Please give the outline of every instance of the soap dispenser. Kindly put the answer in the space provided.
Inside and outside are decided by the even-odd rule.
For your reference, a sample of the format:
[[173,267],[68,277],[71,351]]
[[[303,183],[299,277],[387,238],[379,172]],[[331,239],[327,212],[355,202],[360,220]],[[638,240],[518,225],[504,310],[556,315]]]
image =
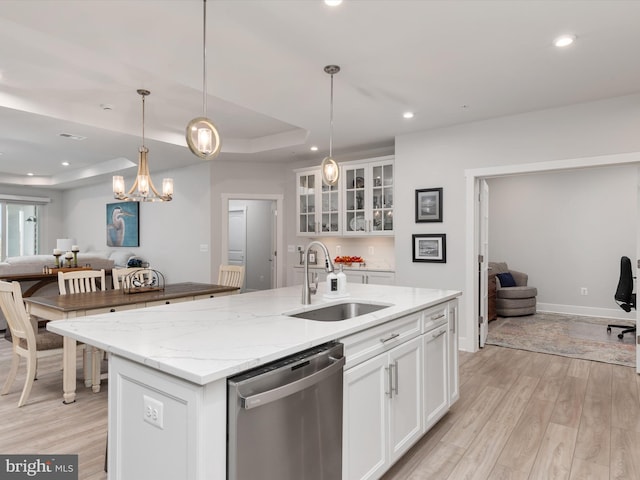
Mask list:
[[339,273],[335,276],[337,277],[338,293],[340,295],[344,295],[347,293],[346,290],[347,280],[346,275],[343,271],[343,266],[341,263]]
[[328,273],[326,278],[327,286],[327,294],[332,295],[337,295],[339,290],[338,277],[335,273],[331,272],[329,273]]

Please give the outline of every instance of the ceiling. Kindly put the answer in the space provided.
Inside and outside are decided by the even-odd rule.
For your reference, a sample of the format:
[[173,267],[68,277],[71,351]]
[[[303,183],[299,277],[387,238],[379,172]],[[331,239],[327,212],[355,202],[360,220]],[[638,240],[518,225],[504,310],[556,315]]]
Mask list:
[[[349,153],[392,147],[395,135],[640,92],[640,64],[638,60],[640,1],[460,1],[346,0],[338,7],[327,7],[322,0],[208,0],[207,5],[207,115],[217,125],[223,139],[222,154],[212,162],[231,161],[284,162],[321,160],[329,152],[330,78],[322,69],[332,63],[342,68],[334,78],[333,149],[336,160]],[[103,180],[118,172],[133,177],[142,133],[142,108],[138,88],[152,91],[146,101],[145,132],[151,172],[203,162],[187,149],[183,133],[189,120],[203,113],[203,3],[199,0],[68,0],[0,0],[0,183],[62,188]],[[576,43],[564,49],[553,47],[553,39],[564,32],[577,35]],[[81,141],[59,136],[61,132],[87,138]],[[407,109],[416,113],[410,121],[401,116]]]

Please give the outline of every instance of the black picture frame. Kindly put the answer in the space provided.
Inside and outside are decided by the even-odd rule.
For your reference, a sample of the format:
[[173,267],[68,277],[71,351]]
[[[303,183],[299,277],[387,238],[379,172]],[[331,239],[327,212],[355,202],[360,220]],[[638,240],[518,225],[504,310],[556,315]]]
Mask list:
[[415,190],[415,223],[439,222],[443,222],[443,187],[420,189]]
[[446,263],[446,234],[412,234],[412,248],[413,262]]

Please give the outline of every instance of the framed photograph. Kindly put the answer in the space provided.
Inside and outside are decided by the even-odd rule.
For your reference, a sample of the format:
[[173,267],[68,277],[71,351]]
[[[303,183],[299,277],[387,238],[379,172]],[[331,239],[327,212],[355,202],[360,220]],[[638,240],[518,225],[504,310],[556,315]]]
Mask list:
[[106,205],[106,222],[107,246],[114,247],[139,247],[139,202],[120,202]]
[[412,247],[413,255],[413,262],[425,262],[446,263],[446,234],[414,234],[412,237],[413,243]]
[[432,188],[428,189],[420,189],[415,191],[415,223],[428,222],[443,222],[443,201],[442,197],[443,193],[443,188]]

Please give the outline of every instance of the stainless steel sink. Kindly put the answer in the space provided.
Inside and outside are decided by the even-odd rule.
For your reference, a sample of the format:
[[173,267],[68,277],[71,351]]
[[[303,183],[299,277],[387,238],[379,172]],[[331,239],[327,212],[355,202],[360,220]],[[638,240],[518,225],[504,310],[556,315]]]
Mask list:
[[387,305],[352,302],[347,302],[328,306],[293,314],[288,314],[288,316],[310,320],[321,321],[340,321],[349,319],[377,311],[393,305]]

